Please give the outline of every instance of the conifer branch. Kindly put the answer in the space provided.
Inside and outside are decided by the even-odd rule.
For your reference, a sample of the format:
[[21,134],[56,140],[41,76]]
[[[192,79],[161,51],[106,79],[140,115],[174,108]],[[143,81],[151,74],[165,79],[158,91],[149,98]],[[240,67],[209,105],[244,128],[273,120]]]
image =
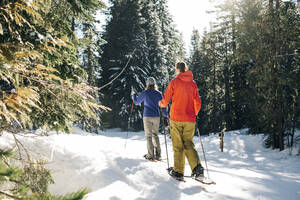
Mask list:
[[120,75],[124,72],[128,65],[132,57],[132,56],[136,50],[136,48],[135,48],[132,53],[127,62],[125,66],[118,75],[109,82],[103,86],[99,88],[98,87],[98,91],[99,91],[111,84],[112,84],[113,80],[114,82],[119,76],[120,78]]
[[0,194],[2,194],[8,197],[15,199],[21,199],[21,198],[14,196],[2,191],[0,191]]
[[19,155],[22,162],[23,161],[21,153],[21,150],[19,144],[21,145],[21,146],[24,150],[27,156],[27,158],[30,162],[31,161],[29,152],[28,151],[24,146],[17,138],[15,133],[12,133],[13,136],[16,144],[19,151]]

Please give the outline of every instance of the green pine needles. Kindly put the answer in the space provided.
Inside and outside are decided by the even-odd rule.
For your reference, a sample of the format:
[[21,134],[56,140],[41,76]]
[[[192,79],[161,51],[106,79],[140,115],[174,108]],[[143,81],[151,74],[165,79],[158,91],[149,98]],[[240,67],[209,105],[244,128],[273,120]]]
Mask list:
[[293,146],[296,135],[295,131],[300,124],[300,103],[299,47],[299,7],[299,2],[293,1],[272,0],[268,1],[252,0],[225,0],[218,3],[215,10],[219,17],[217,21],[211,26],[209,31],[204,32],[202,38],[195,30],[192,36],[191,44],[192,48],[189,63],[199,87],[199,92],[203,101],[203,107],[200,113],[202,133],[218,132],[225,127],[229,130],[236,130],[249,127],[249,133],[266,133],[265,146],[281,150]]
[[[66,0],[59,1],[49,0],[1,0],[0,5],[0,132],[6,131],[15,133],[26,129],[41,128],[59,131],[70,132],[73,123],[83,121],[99,121],[99,110],[109,110],[100,104],[97,97],[98,89],[88,84],[88,75],[84,69],[80,67],[78,52],[79,43],[75,33],[75,23],[81,21],[93,22],[95,13],[104,6],[102,2],[97,0],[80,0],[76,1]],[[0,199],[26,199],[30,200],[81,199],[89,192],[85,189],[65,196],[55,197],[48,192],[48,185],[53,183],[50,172],[46,169],[43,161],[30,159],[24,160],[16,159],[12,151],[0,149]]]
[[49,193],[48,189],[48,185],[54,183],[50,174],[50,173],[44,166],[45,163],[42,161],[33,161],[26,163],[23,167],[16,167],[11,164],[16,163],[16,159],[13,156],[12,150],[0,149],[0,199],[11,199],[34,200],[78,200],[82,199],[89,191],[86,189],[82,189],[76,192],[72,193],[62,196],[54,196]]
[[[58,6],[56,1],[36,0],[30,2],[23,0],[17,0],[13,1],[3,1],[0,5],[1,6],[0,13],[1,28],[0,35],[0,80],[1,84],[0,97],[0,130],[8,130],[12,128],[27,129],[25,128],[41,127],[61,131],[70,132],[72,124],[83,119],[89,119],[100,120],[96,111],[107,108],[100,105],[94,94],[98,92],[96,88],[92,87],[87,84],[87,74],[79,65],[77,53],[77,40],[72,29],[73,23],[76,18],[81,19],[85,18],[90,19],[87,15],[90,12],[78,10],[76,6],[67,2],[63,5],[64,9],[53,10],[53,7]],[[68,14],[72,19],[67,19],[60,24],[57,24],[54,16],[64,16]],[[86,5],[87,1],[82,1],[83,5],[80,9],[91,8]],[[92,1],[94,6],[96,1]],[[66,30],[67,25],[70,29]]]

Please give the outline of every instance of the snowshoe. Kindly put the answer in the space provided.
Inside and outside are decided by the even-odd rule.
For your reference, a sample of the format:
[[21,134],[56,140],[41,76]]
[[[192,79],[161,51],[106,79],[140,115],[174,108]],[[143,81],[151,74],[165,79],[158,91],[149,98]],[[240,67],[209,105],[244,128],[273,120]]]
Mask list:
[[203,184],[209,185],[216,184],[214,181],[208,178],[199,178],[193,177],[191,178]]

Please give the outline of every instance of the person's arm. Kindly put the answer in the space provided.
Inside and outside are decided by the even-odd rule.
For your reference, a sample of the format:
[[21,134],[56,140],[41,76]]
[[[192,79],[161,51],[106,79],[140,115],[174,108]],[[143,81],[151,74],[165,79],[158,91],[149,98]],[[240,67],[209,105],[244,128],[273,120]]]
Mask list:
[[172,97],[173,97],[174,91],[173,85],[173,81],[171,81],[169,85],[168,85],[166,90],[161,101],[159,101],[159,106],[163,108],[166,107],[169,103]]
[[133,99],[135,105],[140,105],[144,100],[145,93],[143,92],[138,96],[135,94],[132,95],[132,99]]
[[197,86],[197,84],[194,90],[194,104],[195,114],[197,117],[199,110],[200,112],[201,106],[201,98],[200,98]]
[[[168,117],[167,108],[165,107],[166,108],[161,108],[161,113],[163,118]],[[159,101],[162,100],[163,97],[162,96],[161,92],[159,92],[160,96],[159,94]]]

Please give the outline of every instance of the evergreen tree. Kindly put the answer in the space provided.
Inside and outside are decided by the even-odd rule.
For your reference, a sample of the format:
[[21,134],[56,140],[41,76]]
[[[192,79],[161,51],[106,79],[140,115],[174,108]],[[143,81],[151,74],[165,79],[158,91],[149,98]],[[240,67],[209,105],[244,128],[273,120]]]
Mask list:
[[[202,42],[203,42],[201,45],[200,35],[198,31],[194,29],[192,33],[191,40],[191,45],[189,63],[189,69],[193,72],[194,78],[198,86],[199,92],[201,98],[202,104],[202,108],[199,113],[198,116],[200,124],[199,123],[199,128],[201,133],[208,133],[208,131],[212,130],[209,127],[209,120],[210,122],[209,115],[209,88],[210,90],[209,84],[212,84],[209,81],[212,74],[211,73],[211,67],[209,63],[208,64],[208,59],[204,54],[206,46],[203,39]],[[203,45],[202,47],[200,46]]]
[[[33,126],[51,129],[69,131],[73,123],[79,119],[92,117],[96,119],[95,111],[104,107],[98,104],[91,95],[94,89],[86,84],[84,70],[78,66],[76,39],[72,27],[75,18],[89,18],[84,9],[95,9],[99,2],[95,0],[81,1],[62,1],[36,0],[29,1],[23,0],[5,1],[0,1],[0,93],[0,131],[12,131],[16,132],[22,129],[32,128]],[[5,191],[0,190],[0,198],[29,199],[82,199],[87,192],[83,190],[65,197],[54,197],[48,191],[47,187],[52,181],[49,171],[42,167],[41,163],[34,163],[30,162],[19,168],[13,167],[10,161],[11,151],[0,150],[0,185],[8,186]]]
[[[104,93],[113,98],[104,100],[115,110],[109,115],[104,115],[105,121],[114,121],[113,126],[126,127],[129,115],[132,100],[130,96],[131,86],[135,90],[139,92],[143,90],[145,86],[145,80],[148,76],[152,76],[156,78],[159,87],[165,88],[168,82],[174,75],[176,61],[183,60],[184,54],[183,43],[170,18],[165,1],[132,1],[128,0],[124,1],[117,1],[111,1],[110,17],[102,39],[107,40],[107,44],[103,45],[103,53],[100,60],[101,66],[103,70],[103,76],[102,85],[109,82],[121,72],[122,68],[126,65],[133,50],[136,49],[124,73],[107,88]],[[138,129],[142,129],[142,111],[141,107],[135,107],[131,118],[133,126]]]
[[[206,44],[205,48],[202,52],[202,56],[206,57],[212,68],[213,74],[208,82],[212,84],[213,95],[207,97],[218,97],[216,98],[208,99],[208,103],[213,102],[211,107],[214,120],[220,125],[223,123],[223,119],[214,117],[221,115],[224,119],[227,129],[238,129],[246,127],[250,127],[250,131],[255,133],[262,132],[267,133],[266,145],[275,148],[284,149],[285,145],[284,143],[286,136],[289,136],[288,145],[292,144],[294,132],[299,118],[299,83],[298,77],[299,73],[299,56],[296,45],[299,44],[299,40],[295,35],[299,34],[298,25],[298,20],[297,7],[300,4],[293,1],[282,1],[278,0],[260,1],[241,0],[239,1],[226,1],[218,5],[219,20],[216,25],[202,40],[202,44]],[[217,127],[216,124],[212,127]],[[213,57],[207,55],[214,55]]]
[[[53,37],[57,36],[68,38],[68,48],[60,48],[57,54],[46,54],[45,61],[51,60],[52,62],[47,63],[59,71],[59,77],[64,80],[68,80],[75,84],[79,83],[86,84],[88,77],[86,72],[80,65],[78,53],[79,43],[75,33],[76,21],[92,22],[94,20],[93,15],[98,10],[102,8],[102,3],[97,0],[78,1],[77,3],[72,1],[65,0],[63,1],[47,1],[42,5],[44,9],[42,10],[41,14],[45,20],[51,27]],[[88,118],[84,116],[92,114],[94,120],[99,121],[97,114],[97,112],[90,110],[83,110],[84,108],[88,108],[87,105],[92,105],[97,103],[97,99],[95,99],[95,89],[90,87],[89,91],[85,92],[84,96],[94,100],[74,110],[74,105],[81,103],[83,99],[77,97],[68,92],[53,90],[54,95],[50,95],[46,92],[40,94],[46,98],[42,98],[42,104],[46,104],[44,112],[36,112],[34,116],[36,126],[40,127],[44,124],[49,124],[57,130],[62,128],[66,131],[70,131],[70,127],[74,121],[81,121]],[[40,33],[45,35],[51,33],[38,24],[38,28]],[[80,88],[72,87],[75,92],[82,93]],[[57,97],[65,99],[57,102]]]
[[[82,38],[80,38],[79,55],[79,59],[82,67],[86,72],[88,77],[87,80],[88,84],[92,86],[96,86],[99,79],[101,79],[101,74],[102,70],[101,70],[99,61],[101,52],[101,46],[104,42],[97,28],[101,23],[95,19],[96,12],[89,15],[94,16],[93,20],[86,20],[78,22],[78,31]],[[101,123],[101,110],[98,110],[96,114],[97,114],[97,120],[92,119],[86,120],[88,119],[83,119],[79,122],[84,130],[86,130],[90,132],[94,132],[98,133],[98,130],[102,128]],[[100,98],[99,93],[94,93],[95,98],[100,104]]]
[[[145,80],[150,74],[151,68],[149,58],[149,49],[147,46],[147,40],[145,31],[142,26],[144,25],[145,21],[141,14],[142,6],[141,1],[129,0],[117,0],[111,2],[110,13],[111,17],[107,23],[103,38],[107,43],[103,47],[103,53],[100,61],[103,72],[102,75],[103,76],[102,85],[110,81],[119,74],[126,65],[128,63],[126,70],[122,73],[120,77],[111,83],[103,92],[107,98],[104,100],[113,110],[108,120],[113,122],[112,126],[123,127],[127,127],[127,122],[129,117],[131,104],[132,104],[131,95],[131,90],[142,91],[145,86]],[[142,116],[142,109],[136,106],[131,116],[132,126],[139,128],[141,128],[142,124],[140,120]]]
[[206,68],[207,78],[207,93],[206,91],[207,96],[205,97],[207,102],[203,104],[203,111],[207,110],[206,111],[208,116],[207,123],[207,127],[210,132],[218,132],[224,128],[223,108],[224,102],[224,96],[222,88],[222,64],[220,64],[220,55],[218,51],[218,44],[219,38],[215,31],[213,31],[213,27],[211,24],[211,30],[209,33],[205,33],[201,45],[201,49],[203,56],[203,68]]
[[219,21],[217,23],[216,33],[218,38],[218,51],[220,56],[219,63],[222,67],[222,86],[224,93],[224,106],[223,115],[227,130],[235,129],[235,112],[239,111],[234,110],[232,106],[234,101],[233,90],[234,79],[233,75],[235,75],[234,70],[238,70],[239,66],[236,62],[236,48],[237,44],[236,35],[236,28],[237,8],[236,10],[237,2],[234,0],[225,0],[220,4],[216,6]]
[[[241,40],[241,45],[239,50],[242,54],[241,60],[249,66],[249,70],[248,77],[250,89],[250,100],[249,102],[251,114],[250,124],[251,132],[264,132],[267,134],[266,145],[275,148],[284,149],[284,142],[286,135],[292,133],[295,126],[295,121],[299,115],[294,113],[297,109],[297,104],[295,100],[299,98],[296,91],[299,91],[293,86],[297,84],[297,78],[293,75],[296,71],[297,55],[295,52],[297,40],[295,36],[299,30],[295,29],[297,21],[296,11],[296,4],[292,2],[272,1],[267,2],[253,1],[243,1],[243,5],[241,5],[242,14],[241,23],[239,28],[244,35],[240,34]],[[242,9],[246,5],[251,9]],[[248,30],[243,30],[244,26]]]
[[300,40],[296,38],[300,33],[299,26],[299,20],[295,20],[300,18],[299,11],[300,6],[299,2],[288,1],[283,3],[280,10],[282,28],[283,40],[283,45],[281,55],[277,56],[281,58],[281,68],[283,68],[283,74],[286,81],[283,89],[284,95],[284,99],[285,134],[288,138],[286,144],[293,147],[295,131],[296,127],[300,127],[300,88],[300,67],[299,63],[300,59],[299,50]]
[[[261,4],[256,1],[250,1],[244,0],[240,2],[238,9],[241,17],[240,20],[237,24],[237,39],[238,43],[236,53],[236,61],[237,65],[234,67],[233,86],[233,99],[232,104],[235,109],[235,119],[237,126],[237,128],[242,127],[250,127],[254,128],[255,126],[259,125],[258,121],[262,118],[260,105],[258,101],[257,93],[250,86],[250,82],[256,83],[255,77],[251,78],[250,71],[253,67],[255,61],[257,60],[255,55],[258,51],[258,39],[260,33],[257,26],[258,22],[262,21],[262,8]],[[258,127],[254,132],[261,132]]]
[[222,105],[224,105],[223,97],[222,82],[222,66],[220,63],[220,59],[218,47],[218,37],[216,32],[212,31],[213,27],[211,25],[211,30],[209,33],[205,31],[201,40],[198,30],[194,30],[191,39],[191,45],[189,63],[190,68],[194,75],[195,80],[198,85],[199,93],[201,97],[202,103],[202,107],[198,115],[199,121],[199,128],[202,133],[216,132],[220,131],[223,127],[223,123],[224,119],[222,114],[223,110]]
[[[79,54],[82,68],[84,68],[87,73],[88,78],[87,80],[90,85],[95,86],[97,81],[100,77],[101,73],[101,68],[99,68],[99,61],[101,50],[101,46],[104,41],[101,37],[100,33],[101,32],[97,30],[97,26],[99,26],[100,22],[94,19],[93,21],[84,21],[78,22],[79,30],[80,34],[82,34],[82,38],[80,40]],[[93,16],[97,13],[93,13],[91,15]]]
[[161,29],[162,33],[162,44],[164,48],[166,63],[165,63],[167,71],[167,75],[165,80],[163,80],[167,82],[163,83],[162,89],[165,89],[168,81],[175,77],[175,64],[180,61],[185,61],[186,55],[186,53],[184,47],[184,43],[182,39],[183,38],[181,34],[177,31],[173,23],[173,21],[170,14],[168,10],[167,1],[165,0],[160,0],[156,1],[156,8],[160,22]]
[[[58,24],[56,19],[66,19],[62,16],[82,16],[89,17],[84,13],[79,13],[78,9],[68,2],[61,7],[65,6],[66,10],[61,10],[57,1],[50,1],[38,0],[30,2],[20,0],[12,2],[6,1],[2,2],[1,6],[8,9],[8,13],[3,10],[0,14],[2,27],[1,38],[1,79],[5,84],[12,85],[16,92],[2,90],[1,107],[2,124],[3,129],[10,128],[12,122],[18,123],[19,127],[25,128],[34,126],[37,127],[49,127],[50,129],[63,130],[68,132],[73,122],[83,118],[97,118],[94,111],[100,108],[100,107],[91,95],[94,89],[85,84],[85,74],[83,69],[79,67],[75,40],[68,40],[69,36],[74,34],[71,29],[66,29],[66,23],[71,27],[71,21],[67,19]],[[83,1],[81,8],[85,8],[87,1]]]
[[168,77],[168,72],[166,66],[165,49],[163,45],[163,41],[162,32],[160,25],[160,20],[156,8],[156,0],[152,0],[148,1],[142,1],[142,8],[141,12],[142,16],[145,21],[142,26],[145,31],[147,41],[147,45],[149,53],[149,58],[148,56],[150,67],[149,75],[153,77],[157,80],[157,84],[160,85],[166,82],[166,78]]

